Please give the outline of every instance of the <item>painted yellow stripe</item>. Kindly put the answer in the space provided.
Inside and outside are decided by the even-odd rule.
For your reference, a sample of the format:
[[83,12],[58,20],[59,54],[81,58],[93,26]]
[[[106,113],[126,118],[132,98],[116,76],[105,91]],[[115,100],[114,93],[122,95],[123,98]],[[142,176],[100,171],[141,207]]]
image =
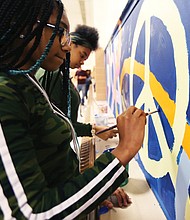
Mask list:
[[186,125],[185,132],[183,140],[182,145],[187,154],[190,160],[190,127],[187,123]]
[[[163,89],[162,85],[158,82],[156,78],[152,72],[150,72],[150,86],[153,96],[157,101],[160,107],[161,105],[162,109],[162,110],[168,120],[169,123],[172,128],[174,117],[176,106],[173,100],[171,100],[167,92]],[[190,127],[187,123],[186,126],[186,127],[182,145],[188,156],[190,159]],[[125,74],[130,74],[130,65],[131,59],[129,58],[124,61],[124,62],[121,74],[120,81],[120,91],[122,88],[122,84]],[[133,74],[137,75],[139,77],[144,81],[144,77],[145,67],[144,65],[135,61],[134,64],[134,69]]]

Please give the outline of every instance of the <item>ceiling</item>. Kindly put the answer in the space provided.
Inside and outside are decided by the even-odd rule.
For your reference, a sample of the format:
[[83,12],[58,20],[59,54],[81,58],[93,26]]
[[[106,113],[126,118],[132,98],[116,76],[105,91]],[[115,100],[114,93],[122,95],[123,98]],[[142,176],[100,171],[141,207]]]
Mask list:
[[[90,26],[94,26],[93,21],[93,1],[95,0],[62,0],[63,4],[64,4],[67,15],[69,20],[70,26],[70,31],[72,32],[78,24],[85,24]],[[93,66],[94,61],[94,57],[93,52],[87,61],[85,61],[85,63],[84,68],[89,69]],[[73,70],[74,72],[76,71],[74,70]]]
[[74,31],[75,27],[79,24],[84,24],[95,27],[98,29],[100,37],[99,42],[100,47],[105,48],[110,39],[111,36],[115,27],[124,8],[128,1],[129,0],[62,0],[62,1],[64,5],[70,22],[70,31]]
[[[105,49],[112,35],[114,29],[123,10],[128,1],[129,0],[62,0],[63,3],[70,23],[70,30],[72,33],[78,24],[84,24],[97,28],[98,32],[99,32],[99,46],[104,49]],[[92,62],[94,62],[93,53],[92,54],[89,58],[85,63],[86,66],[91,65]]]
[[63,2],[70,22],[70,30],[73,31],[77,25],[78,24],[83,24],[90,25],[91,21],[89,20],[92,18],[88,17],[87,19],[87,11],[91,11],[90,4],[88,3],[89,1],[94,2],[91,0],[62,0],[62,2]]

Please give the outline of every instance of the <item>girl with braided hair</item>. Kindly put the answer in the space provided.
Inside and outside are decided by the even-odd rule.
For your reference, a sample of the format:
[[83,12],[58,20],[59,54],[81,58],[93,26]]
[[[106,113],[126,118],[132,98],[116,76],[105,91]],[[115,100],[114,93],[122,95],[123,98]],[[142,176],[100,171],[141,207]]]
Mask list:
[[[79,173],[79,151],[75,134],[72,124],[65,115],[50,102],[46,93],[38,83],[35,77],[36,71],[41,67],[49,71],[56,71],[62,64],[70,50],[69,23],[63,5],[60,0],[0,0],[0,125],[0,219],[74,219],[83,217],[92,210],[119,186],[127,176],[125,166],[139,150],[143,140],[145,123],[145,113],[133,106],[117,118],[120,138],[119,144],[115,150],[101,155],[96,161],[94,167],[87,170],[82,174]],[[69,144],[73,140],[73,149]]]
[[[95,51],[98,47],[99,34],[96,28],[85,25],[77,25],[74,31],[70,33],[71,41],[71,49],[70,54],[67,55],[67,62],[65,68],[62,66],[60,70],[55,72],[51,72],[45,71],[41,69],[37,72],[36,76],[40,83],[46,91],[51,101],[71,119],[74,128],[78,136],[84,137],[85,136],[92,136],[92,130],[96,132],[108,128],[105,126],[101,126],[93,125],[89,123],[82,123],[77,121],[80,102],[81,104],[81,99],[79,93],[77,89],[70,79],[69,72],[69,68],[73,69],[81,67],[88,58],[90,56],[91,52]],[[106,140],[113,137],[118,133],[118,129],[113,129],[106,132],[97,135],[100,139]]]
[[[82,123],[77,121],[78,115],[79,107],[81,100],[78,90],[72,82],[70,78],[70,73],[69,68],[77,68],[84,64],[85,60],[87,60],[93,50],[94,52],[98,47],[98,43],[99,35],[97,30],[93,27],[85,25],[77,25],[77,26],[74,32],[70,33],[71,41],[70,45],[71,49],[70,53],[66,53],[66,59],[63,65],[59,69],[58,71],[51,72],[41,69],[36,73],[36,77],[46,91],[50,99],[60,110],[64,112],[67,117],[71,119],[72,124],[76,132],[77,136],[93,136],[93,130],[95,131],[94,133],[107,128],[106,126],[101,126],[93,125],[89,123]],[[113,194],[117,196],[120,207],[131,205],[131,200],[124,190],[121,188],[117,188]],[[111,138],[117,134],[119,130],[113,129],[106,132],[96,135],[100,138],[104,140]],[[102,203],[107,206],[108,208],[112,208],[114,204],[107,199]]]

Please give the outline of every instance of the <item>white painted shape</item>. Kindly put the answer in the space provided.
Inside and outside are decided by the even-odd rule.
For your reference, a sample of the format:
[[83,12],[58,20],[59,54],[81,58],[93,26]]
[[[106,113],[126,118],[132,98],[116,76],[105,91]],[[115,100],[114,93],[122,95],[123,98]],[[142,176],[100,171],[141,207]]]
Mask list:
[[[146,170],[155,177],[160,177],[166,174],[167,171],[169,171],[173,182],[175,185],[177,169],[177,165],[178,164],[174,163],[172,155],[176,157],[182,143],[184,135],[186,122],[186,111],[188,104],[189,98],[188,93],[189,89],[189,85],[188,56],[186,42],[185,31],[181,21],[180,15],[176,6],[172,0],[145,0],[141,8],[137,22],[133,41],[132,50],[130,70],[130,90],[133,91],[133,75],[135,56],[139,35],[145,21],[146,44],[145,47],[146,48],[145,55],[145,84],[137,102],[137,106],[141,107],[144,102],[147,108],[153,107],[151,103],[153,99],[149,97],[152,95],[149,85],[149,55],[150,43],[149,39],[150,35],[150,24],[149,22],[151,17],[154,16],[160,19],[166,27],[171,38],[173,44],[174,50],[174,57],[176,68],[176,110],[174,118],[174,123],[172,127],[175,139],[174,145],[173,147],[174,149],[171,155],[169,153],[169,149],[167,145],[166,137],[162,136],[164,135],[160,118],[155,115],[151,117],[153,117],[153,122],[156,126],[155,127],[158,134],[159,143],[163,142],[161,146],[163,157],[159,162],[148,159],[147,149],[143,148],[140,152],[141,158]],[[130,101],[133,105],[133,95],[131,91],[130,93]],[[166,13],[166,9],[171,11],[173,16],[168,16],[168,12]],[[145,141],[147,141],[148,137],[147,138],[148,132],[147,132],[145,137]],[[146,154],[142,152],[146,150]],[[185,56],[181,56],[182,53]],[[180,45],[179,42],[179,38],[180,40]],[[154,105],[154,109],[156,108]],[[166,167],[165,162],[167,165]]]

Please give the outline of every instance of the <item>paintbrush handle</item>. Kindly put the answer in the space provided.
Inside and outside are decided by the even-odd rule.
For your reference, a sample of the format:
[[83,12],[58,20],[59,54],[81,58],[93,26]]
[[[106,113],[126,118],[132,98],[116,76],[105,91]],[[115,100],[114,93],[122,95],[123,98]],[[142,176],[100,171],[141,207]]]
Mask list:
[[107,128],[99,131],[95,133],[95,135],[100,134],[113,129],[117,127],[117,125],[113,125],[113,126]]
[[[96,135],[100,134],[113,129],[117,127],[117,125],[113,125],[113,126],[107,128],[97,132],[94,134]],[[146,116],[153,114],[157,112],[159,112],[159,110],[156,110],[148,113],[146,113]]]
[[157,110],[150,112],[146,113],[146,116],[153,114],[157,112],[159,112],[159,110]]

